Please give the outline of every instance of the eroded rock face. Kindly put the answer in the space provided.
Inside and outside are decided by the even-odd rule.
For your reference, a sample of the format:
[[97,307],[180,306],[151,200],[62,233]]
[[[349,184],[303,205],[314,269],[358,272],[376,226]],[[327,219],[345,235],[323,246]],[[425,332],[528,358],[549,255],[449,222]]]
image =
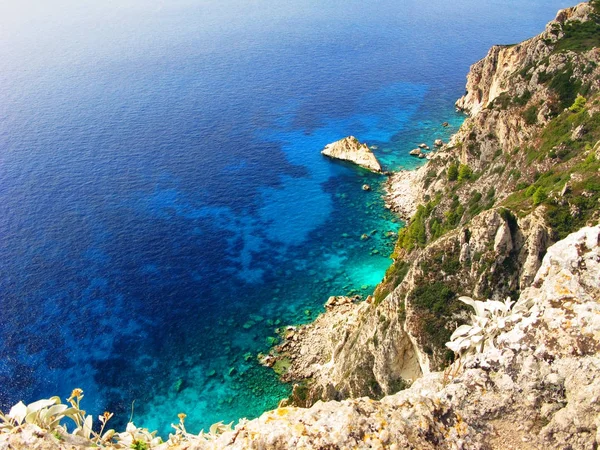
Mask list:
[[326,156],[336,159],[348,161],[356,164],[368,170],[379,173],[382,172],[381,165],[375,156],[365,143],[361,143],[354,136],[350,136],[330,144],[329,144],[323,149],[321,153]]
[[[286,381],[303,384],[293,392],[292,402],[299,406],[309,406],[318,400],[336,400],[365,396],[376,398],[395,393],[409,385],[424,373],[439,370],[446,364],[450,355],[445,345],[455,327],[467,319],[469,313],[457,299],[458,295],[503,299],[530,285],[541,262],[549,241],[546,228],[534,220],[535,214],[521,220],[500,214],[496,209],[480,214],[469,224],[450,233],[423,249],[410,255],[411,260],[405,276],[389,295],[376,301],[371,297],[365,302],[352,302],[349,298],[332,297],[326,304],[327,311],[314,322],[297,328],[294,339],[286,339],[272,351],[274,357],[291,361],[290,370],[282,377]],[[520,284],[526,278],[527,284]]]
[[[541,61],[552,53],[552,45],[562,36],[556,32],[556,26],[560,26],[569,21],[587,21],[592,10],[587,3],[582,3],[574,7],[559,11],[555,19],[548,24],[544,32],[533,38],[516,45],[508,46],[493,46],[485,58],[471,66],[467,81],[467,93],[456,102],[456,106],[474,116],[505,92],[507,92],[513,83],[511,79],[516,70],[527,67],[534,62]],[[529,84],[523,86],[522,90],[526,89],[535,90],[539,88],[537,80],[532,78]],[[552,56],[556,61],[560,60],[561,56],[556,55]],[[549,65],[554,64],[550,60]]]

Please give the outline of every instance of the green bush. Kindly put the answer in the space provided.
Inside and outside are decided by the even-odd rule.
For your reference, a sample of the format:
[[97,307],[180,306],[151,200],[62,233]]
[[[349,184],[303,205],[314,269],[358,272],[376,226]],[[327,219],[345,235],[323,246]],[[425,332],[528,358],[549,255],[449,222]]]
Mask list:
[[520,96],[515,97],[513,100],[514,103],[518,105],[523,106],[531,99],[532,94],[529,90],[525,90],[525,92]]
[[532,201],[534,205],[538,205],[543,202],[547,198],[547,194],[544,189],[540,186],[535,191],[532,197]]
[[523,112],[523,116],[527,125],[533,125],[537,122],[538,108],[536,105],[532,105]]
[[459,182],[465,180],[467,180],[471,178],[473,174],[472,170],[468,165],[462,164],[458,167],[458,172],[457,179]]
[[448,181],[456,181],[458,177],[458,167],[456,163],[451,163],[448,168],[447,171],[447,177]]
[[526,189],[525,194],[526,197],[531,197],[536,191],[536,186],[532,185]]
[[558,41],[554,51],[557,52],[570,50],[576,52],[583,52],[591,49],[600,46],[600,25],[598,22],[598,17],[593,17],[595,20],[583,22],[576,21],[568,22],[563,25],[563,31],[564,35],[562,39]]
[[570,105],[569,110],[572,112],[577,113],[582,112],[585,107],[587,99],[579,94],[578,94],[575,100],[571,106]]
[[450,290],[446,285],[440,282],[435,282],[430,284],[421,284],[412,291],[410,295],[410,299],[414,305],[434,312],[440,314],[447,313],[447,304],[455,297],[455,293]]
[[376,287],[374,294],[374,304],[377,305],[381,303],[389,293],[393,291],[403,280],[408,272],[410,265],[402,260],[397,260],[387,270],[383,281]]
[[571,63],[567,65],[563,72],[558,73],[554,75],[550,82],[549,87],[556,92],[559,98],[561,108],[567,108],[571,106],[575,100],[578,93],[582,85],[580,80],[576,80],[572,81],[574,71]]

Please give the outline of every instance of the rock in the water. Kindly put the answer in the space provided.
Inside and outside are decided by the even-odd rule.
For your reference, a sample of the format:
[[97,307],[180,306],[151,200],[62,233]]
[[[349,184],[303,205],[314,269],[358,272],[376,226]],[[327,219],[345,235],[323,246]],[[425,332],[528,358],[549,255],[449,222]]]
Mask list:
[[[448,127],[449,125],[449,123],[447,122],[443,122],[442,125],[444,127]],[[460,109],[457,108],[457,112],[460,112]]]
[[371,189],[370,185],[366,184],[365,183],[362,187],[362,190],[365,191],[370,191]]
[[443,141],[440,139],[436,139],[434,143],[435,146],[437,147],[441,147],[443,145]]
[[364,168],[381,174],[382,170],[381,165],[366,144],[361,144],[354,136],[350,136],[330,144],[329,144],[323,149],[321,153],[326,156],[333,158],[352,162]]
[[423,143],[420,143],[418,147],[422,149],[426,149],[428,148],[427,144]]
[[409,155],[413,156],[417,156],[417,157],[422,154],[422,153],[421,149],[417,148],[412,150],[409,153]]

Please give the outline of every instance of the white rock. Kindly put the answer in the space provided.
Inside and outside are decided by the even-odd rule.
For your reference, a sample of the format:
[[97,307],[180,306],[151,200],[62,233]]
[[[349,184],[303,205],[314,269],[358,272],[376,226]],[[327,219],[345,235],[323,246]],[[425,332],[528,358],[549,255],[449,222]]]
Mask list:
[[368,170],[379,173],[382,172],[381,165],[375,156],[366,144],[362,143],[362,145],[353,135],[327,145],[321,152],[324,155],[336,159],[352,162]]

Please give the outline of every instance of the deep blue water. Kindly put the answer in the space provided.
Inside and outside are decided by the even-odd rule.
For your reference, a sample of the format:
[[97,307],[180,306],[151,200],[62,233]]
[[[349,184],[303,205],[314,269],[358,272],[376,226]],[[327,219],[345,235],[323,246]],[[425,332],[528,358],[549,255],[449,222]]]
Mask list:
[[[328,143],[351,134],[370,144],[388,169],[416,166],[407,153],[419,143],[448,137],[463,121],[452,105],[462,93],[469,65],[484,56],[491,44],[516,42],[538,33],[559,8],[571,5],[568,0],[346,1],[244,1],[177,0],[149,3],[138,0],[116,2],[7,0],[0,5],[0,408],[57,394],[65,398],[75,386],[85,389],[87,411],[97,414],[106,409],[117,413],[113,426],[125,424],[135,399],[135,424],[167,433],[178,412],[188,413],[188,429],[196,432],[217,421],[256,416],[277,404],[290,390],[256,362],[256,353],[267,350],[278,326],[306,321],[318,315],[329,294],[370,294],[385,272],[399,222],[382,206],[381,177],[323,158],[319,152]],[[374,186],[373,192],[362,192],[364,182]]]

